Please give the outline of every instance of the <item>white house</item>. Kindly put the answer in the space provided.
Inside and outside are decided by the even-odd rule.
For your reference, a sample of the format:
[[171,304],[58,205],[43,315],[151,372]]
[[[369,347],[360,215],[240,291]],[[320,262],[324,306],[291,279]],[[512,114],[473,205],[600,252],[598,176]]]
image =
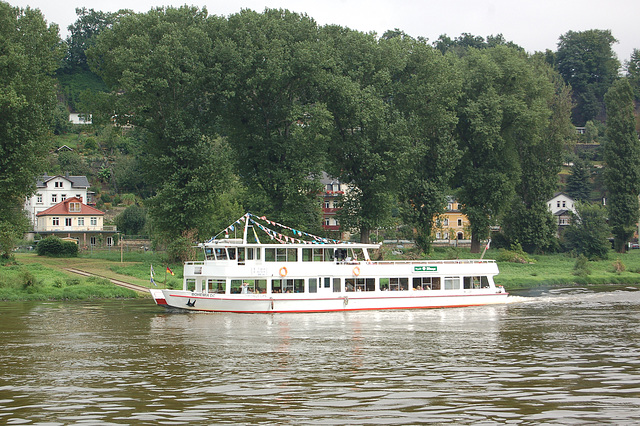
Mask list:
[[575,203],[572,197],[560,192],[554,195],[554,197],[547,202],[549,211],[557,218],[557,224],[559,228],[570,225],[571,213],[576,214]]
[[37,180],[37,189],[35,194],[26,200],[24,208],[27,212],[33,226],[37,225],[36,221],[38,213],[42,212],[59,203],[64,201],[69,198],[74,197],[79,199],[84,203],[89,202],[88,198],[90,185],[86,176],[71,176],[67,175],[48,176],[46,174]]

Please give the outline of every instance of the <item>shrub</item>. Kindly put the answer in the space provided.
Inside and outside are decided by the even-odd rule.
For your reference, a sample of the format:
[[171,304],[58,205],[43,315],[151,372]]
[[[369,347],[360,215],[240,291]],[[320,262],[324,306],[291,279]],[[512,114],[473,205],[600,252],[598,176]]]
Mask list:
[[524,264],[529,263],[535,263],[533,259],[529,258],[522,248],[520,244],[517,243],[511,246],[511,250],[500,249],[496,260],[501,262],[522,263]]
[[65,241],[55,236],[49,236],[38,242],[36,249],[38,256],[61,257],[77,257],[78,253],[78,245],[71,241]]
[[591,274],[591,271],[589,267],[587,257],[582,253],[577,259],[574,267],[573,274],[581,277],[585,277]]
[[623,262],[619,259],[618,259],[612,264],[613,268],[613,272],[619,274],[620,274],[626,270],[626,267]]

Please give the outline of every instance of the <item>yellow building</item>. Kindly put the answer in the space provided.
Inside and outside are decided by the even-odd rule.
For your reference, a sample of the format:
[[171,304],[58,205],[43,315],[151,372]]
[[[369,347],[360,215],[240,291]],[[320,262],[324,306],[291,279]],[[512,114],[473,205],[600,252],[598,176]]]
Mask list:
[[446,242],[454,240],[471,240],[468,217],[460,212],[460,205],[456,200],[451,197],[449,197],[445,212],[442,213],[434,218],[434,225],[432,233],[435,242]]

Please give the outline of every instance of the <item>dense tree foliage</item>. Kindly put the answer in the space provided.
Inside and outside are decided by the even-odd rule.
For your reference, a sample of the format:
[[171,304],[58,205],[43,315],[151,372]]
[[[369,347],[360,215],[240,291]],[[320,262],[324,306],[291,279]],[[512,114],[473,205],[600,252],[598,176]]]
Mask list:
[[577,201],[586,202],[590,201],[591,189],[591,185],[590,181],[592,173],[590,164],[586,161],[578,157],[574,162],[567,180],[566,193],[572,198]]
[[577,214],[572,216],[571,225],[564,231],[563,238],[567,249],[574,252],[579,255],[583,255],[591,260],[602,259],[606,259],[610,246],[609,239],[610,229],[607,223],[607,211],[603,206],[596,204],[580,203],[579,201],[576,205]]
[[261,14],[248,10],[230,16],[223,32],[224,40],[217,58],[225,76],[220,83],[225,97],[221,115],[224,131],[237,158],[237,168],[242,181],[251,195],[246,204],[251,211],[260,211],[276,220],[315,231],[320,227],[321,211],[317,196],[320,189],[318,180],[324,167],[330,124],[330,116],[320,97],[320,84],[325,78],[326,61],[330,59],[318,41],[319,31],[316,23],[308,17],[287,11],[272,9]]
[[640,49],[634,49],[629,60],[625,62],[625,66],[628,79],[634,93],[635,100],[640,103]]
[[47,138],[56,105],[54,74],[64,53],[56,25],[48,25],[38,10],[15,8],[4,2],[0,2],[0,201],[0,242],[0,255],[9,256],[16,237],[25,231],[26,221],[21,211],[24,199],[34,191],[36,178],[43,170],[48,147]]
[[589,30],[580,32],[570,31],[560,37],[556,57],[556,67],[564,79],[573,88],[573,99],[576,104],[573,113],[573,123],[580,126],[587,121],[601,116],[604,111],[604,95],[617,77],[620,64],[612,48],[617,41],[609,30]]
[[608,201],[609,221],[614,237],[614,248],[619,252],[626,252],[626,244],[633,235],[639,218],[639,206],[638,195],[640,191],[640,142],[635,128],[633,92],[629,83],[626,79],[617,80],[607,93],[605,98],[607,110],[607,140],[604,148],[606,165],[605,174],[605,180],[609,193]]
[[166,242],[186,233],[199,238],[213,234],[211,219],[215,216],[215,207],[218,197],[233,180],[231,170],[233,165],[227,145],[215,137],[217,84],[220,79],[219,68],[213,60],[213,48],[222,20],[208,17],[206,12],[195,8],[184,7],[177,9],[155,9],[148,13],[123,16],[112,29],[103,31],[96,46],[88,51],[88,55],[94,66],[112,90],[111,105],[115,108],[117,121],[122,124],[132,124],[147,131],[143,141],[145,156],[141,158],[146,180],[156,192],[147,201],[154,229]]

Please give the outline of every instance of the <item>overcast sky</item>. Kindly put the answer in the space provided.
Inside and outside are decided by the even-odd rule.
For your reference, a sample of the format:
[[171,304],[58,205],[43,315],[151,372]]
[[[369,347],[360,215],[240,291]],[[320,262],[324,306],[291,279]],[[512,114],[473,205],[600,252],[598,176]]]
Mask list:
[[482,36],[502,34],[507,41],[512,41],[531,52],[549,49],[556,51],[559,36],[570,30],[609,29],[619,42],[613,46],[621,63],[629,59],[634,48],[640,49],[640,0],[541,0],[524,2],[516,0],[462,0],[454,1],[438,0],[309,0],[305,1],[285,0],[201,0],[197,1],[113,0],[8,0],[10,5],[40,9],[48,22],[59,24],[62,38],[68,35],[67,27],[76,20],[75,8],[79,7],[112,12],[122,9],[132,9],[137,12],[145,12],[154,7],[190,5],[206,8],[210,15],[228,16],[245,8],[261,12],[266,8],[281,8],[309,15],[320,25],[336,24],[365,32],[375,32],[380,36],[387,30],[397,28],[414,37],[423,36],[434,42],[442,33],[454,38],[464,32]]

